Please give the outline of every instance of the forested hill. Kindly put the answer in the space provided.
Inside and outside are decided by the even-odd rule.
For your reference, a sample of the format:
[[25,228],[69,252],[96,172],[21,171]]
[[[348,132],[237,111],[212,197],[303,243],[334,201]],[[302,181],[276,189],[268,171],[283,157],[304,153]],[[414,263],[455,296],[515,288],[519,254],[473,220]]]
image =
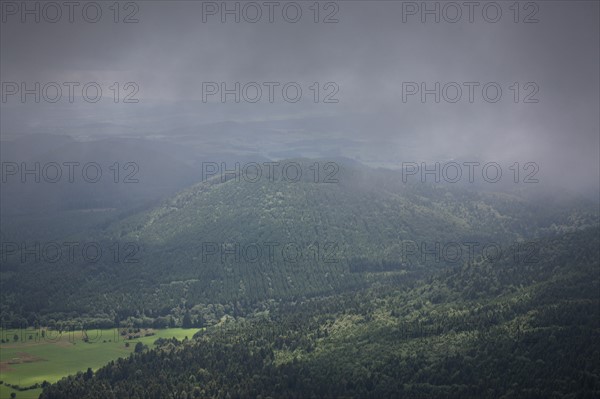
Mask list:
[[[99,243],[104,255],[96,262],[87,262],[77,255],[73,261],[35,262],[30,255],[24,264],[19,256],[9,256],[2,266],[2,318],[5,324],[47,324],[52,320],[73,320],[88,326],[111,327],[116,322],[159,327],[169,324],[181,325],[184,315],[190,312],[192,323],[215,322],[224,315],[240,316],[259,309],[269,300],[293,300],[337,293],[367,286],[391,273],[407,279],[414,278],[448,267],[460,266],[481,254],[483,246],[492,245],[507,253],[516,251],[522,243],[535,252],[536,240],[566,231],[577,230],[597,222],[597,215],[585,209],[535,201],[513,194],[494,191],[493,184],[485,191],[466,185],[425,185],[417,179],[403,183],[401,171],[375,170],[353,163],[296,159],[279,162],[298,165],[301,175],[290,168],[284,176],[281,165],[270,178],[265,169],[259,178],[250,167],[236,175],[216,175],[181,192],[157,206],[96,227],[86,234],[65,237],[64,241]],[[35,296],[25,294],[34,290]]]
[[504,256],[494,265],[484,261],[444,271],[422,280],[388,279],[369,288],[292,303],[273,304],[269,312],[212,327],[188,341],[159,340],[155,348],[109,364],[91,376],[81,373],[64,379],[44,390],[41,399],[76,398],[254,398],[332,398],[345,397],[368,398],[594,398],[600,396],[600,335],[598,255],[600,229],[590,228],[540,241],[539,260],[526,265],[516,265],[512,256]]

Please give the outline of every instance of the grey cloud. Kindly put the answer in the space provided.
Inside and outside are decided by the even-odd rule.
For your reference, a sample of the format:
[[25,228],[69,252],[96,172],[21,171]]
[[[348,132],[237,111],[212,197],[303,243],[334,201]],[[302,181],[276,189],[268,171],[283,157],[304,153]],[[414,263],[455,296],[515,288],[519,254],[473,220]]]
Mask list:
[[[574,188],[598,188],[599,116],[599,31],[597,2],[539,2],[538,24],[513,23],[507,2],[500,2],[505,13],[500,22],[491,25],[478,17],[475,23],[421,23],[415,19],[402,23],[402,2],[339,1],[338,24],[315,24],[308,12],[296,25],[277,19],[276,23],[220,23],[215,17],[202,24],[202,2],[141,1],[137,24],[113,24],[108,17],[99,23],[20,24],[10,20],[1,25],[2,81],[43,81],[96,80],[107,86],[114,81],[139,83],[141,104],[2,104],[2,134],[49,129],[55,132],[62,127],[75,134],[90,124],[99,123],[92,134],[148,134],[168,136],[174,128],[194,129],[198,125],[231,120],[242,122],[279,119],[297,120],[318,116],[353,122],[305,128],[306,141],[313,144],[314,134],[340,139],[340,152],[374,162],[379,158],[390,164],[409,156],[425,159],[474,158],[538,161],[551,181]],[[297,81],[305,88],[304,100],[312,95],[306,88],[313,82],[335,82],[340,86],[339,104],[288,103],[230,104],[206,104],[201,101],[202,81],[229,82]],[[402,83],[406,81],[422,82],[499,82],[504,90],[501,103],[490,104],[480,99],[473,104],[402,102]],[[515,82],[536,82],[540,87],[538,104],[513,104],[508,86]],[[312,2],[299,2],[305,11]]]

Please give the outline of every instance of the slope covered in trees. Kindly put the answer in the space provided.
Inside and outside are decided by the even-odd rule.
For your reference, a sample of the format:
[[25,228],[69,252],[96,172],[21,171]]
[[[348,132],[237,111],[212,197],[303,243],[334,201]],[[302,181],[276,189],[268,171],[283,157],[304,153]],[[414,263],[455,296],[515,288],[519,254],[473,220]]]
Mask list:
[[[532,201],[523,196],[448,184],[435,186],[419,183],[402,183],[401,172],[368,169],[355,163],[339,163],[326,170],[324,162],[319,162],[318,174],[313,160],[293,159],[303,172],[301,178],[283,178],[281,171],[271,179],[264,175],[255,181],[253,175],[216,177],[190,187],[153,208],[123,215],[118,219],[63,238],[65,242],[75,242],[80,244],[72,262],[65,246],[60,261],[49,263],[27,255],[25,263],[17,250],[3,261],[0,286],[2,298],[1,318],[5,325],[42,324],[68,320],[91,327],[110,327],[120,320],[135,325],[167,326],[171,322],[180,325],[189,312],[193,324],[203,321],[216,322],[224,315],[237,316],[265,308],[270,300],[293,300],[337,293],[360,288],[387,277],[372,271],[390,270],[405,279],[416,278],[432,270],[460,264],[480,254],[484,245],[493,244],[512,254],[523,243],[561,231],[579,229],[596,222],[596,215],[583,208]],[[103,256],[92,263],[82,258],[81,248],[90,241],[100,247]],[[445,247],[450,243],[458,244],[463,255],[454,256],[455,247]]]
[[504,256],[492,265],[486,259],[438,271],[422,279],[410,280],[389,278],[365,289],[301,301],[273,304],[268,311],[214,326],[189,341],[160,341],[156,348],[109,364],[90,378],[84,374],[68,377],[45,389],[41,398],[159,398],[344,397],[377,398],[406,396],[413,398],[503,398],[516,397],[539,398],[593,398],[600,394],[599,336],[600,330],[598,261],[599,229],[593,228],[540,240],[539,261],[524,265],[515,264],[513,256]]

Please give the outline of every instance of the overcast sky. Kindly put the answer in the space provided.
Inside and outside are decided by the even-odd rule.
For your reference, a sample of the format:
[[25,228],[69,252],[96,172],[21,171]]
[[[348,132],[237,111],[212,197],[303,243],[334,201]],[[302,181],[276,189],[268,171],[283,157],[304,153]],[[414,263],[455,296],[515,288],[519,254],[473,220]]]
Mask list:
[[[362,159],[401,160],[411,154],[411,161],[422,159],[474,158],[495,161],[538,162],[543,178],[574,188],[599,186],[599,69],[599,1],[553,1],[521,2],[517,16],[513,1],[481,2],[473,6],[471,23],[469,8],[458,1],[462,16],[456,14],[457,8],[440,3],[439,24],[433,14],[422,15],[422,2],[366,1],[321,2],[316,24],[314,1],[281,2],[273,8],[273,22],[269,22],[269,8],[262,0],[250,6],[241,1],[239,24],[231,14],[221,23],[222,2],[178,1],[140,1],[121,6],[116,24],[111,1],[96,2],[103,13],[98,23],[90,23],[82,17],[83,2],[73,10],[73,23],[69,22],[69,9],[62,5],[62,17],[56,17],[56,9],[27,1],[29,8],[41,7],[39,24],[30,13],[22,23],[21,2],[2,2],[0,67],[3,92],[1,127],[3,137],[31,132],[72,132],[73,127],[95,126],[94,134],[164,134],[174,127],[189,127],[220,121],[257,121],[327,116],[340,121],[336,130],[318,129],[320,135],[363,142],[370,151]],[[63,85],[63,98],[53,105],[43,98],[37,105],[30,94],[22,105],[19,94],[7,94],[13,87],[8,82],[35,84],[78,82],[77,96],[86,82],[98,82],[106,98],[91,104],[78,97],[69,104],[67,87]],[[243,100],[236,104],[230,94],[222,104],[219,92],[203,101],[203,82],[225,82],[229,88],[255,81],[262,86],[262,96],[256,104]],[[409,96],[405,91],[425,84],[432,89],[438,81],[443,86],[454,81],[462,88],[462,98],[455,103],[445,100],[456,97],[456,85],[450,84],[438,104],[431,93],[422,104],[420,92]],[[281,87],[291,81],[302,88],[302,98],[296,104],[283,99]],[[496,86],[503,92],[498,102],[485,101],[481,88],[489,82],[488,99],[494,99]],[[119,103],[113,103],[111,84],[119,81]],[[136,89],[137,104],[123,103],[123,97]],[[271,104],[265,82],[277,82]],[[469,88],[463,82],[475,82],[473,103],[469,103]],[[244,20],[257,17],[255,4],[261,8],[262,16],[255,24]],[[95,5],[87,7],[87,19],[95,19]],[[303,12],[297,23],[288,22],[296,17],[297,4]],[[314,103],[315,85],[318,81],[319,103]],[[138,23],[122,23],[129,14]],[[336,103],[322,102],[329,93]],[[255,92],[251,86],[245,94],[254,98]],[[227,2],[227,7],[235,9],[235,2]],[[513,97],[518,86],[518,103]],[[135,82],[125,91],[126,82]],[[437,2],[427,2],[432,10]],[[323,23],[324,18],[338,21]]]

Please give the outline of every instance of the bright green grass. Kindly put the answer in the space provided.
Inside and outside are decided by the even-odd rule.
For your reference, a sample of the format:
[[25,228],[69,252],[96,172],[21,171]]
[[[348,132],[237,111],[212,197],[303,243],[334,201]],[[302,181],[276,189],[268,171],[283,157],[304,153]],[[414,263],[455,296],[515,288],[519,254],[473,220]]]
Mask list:
[[4,385],[0,385],[0,399],[10,399],[10,395],[13,391],[17,394],[16,399],[37,399],[41,393],[43,389],[35,389],[23,391],[18,391]]
[[[36,330],[26,330],[22,333],[18,332],[21,337],[17,342],[12,342],[15,332],[6,330],[2,331],[2,337],[11,341],[0,345],[0,362],[2,366],[0,373],[0,379],[6,383],[15,384],[26,387],[43,381],[54,382],[65,376],[87,370],[88,366],[94,370],[119,357],[125,357],[133,351],[136,343],[140,342],[151,347],[156,339],[174,337],[181,340],[186,336],[191,339],[198,329],[170,328],[172,329],[154,330],[155,335],[127,340],[114,329],[106,330],[87,330],[90,343],[84,343],[81,331],[70,331],[58,336],[56,332],[49,333],[46,338],[29,339],[30,334],[35,334]],[[10,392],[17,392],[17,398],[37,398],[41,390],[16,391],[2,384],[0,388],[0,399],[10,398]],[[29,357],[29,362],[17,363]],[[124,344],[129,342],[129,348]],[[9,361],[16,364],[7,364]]]

